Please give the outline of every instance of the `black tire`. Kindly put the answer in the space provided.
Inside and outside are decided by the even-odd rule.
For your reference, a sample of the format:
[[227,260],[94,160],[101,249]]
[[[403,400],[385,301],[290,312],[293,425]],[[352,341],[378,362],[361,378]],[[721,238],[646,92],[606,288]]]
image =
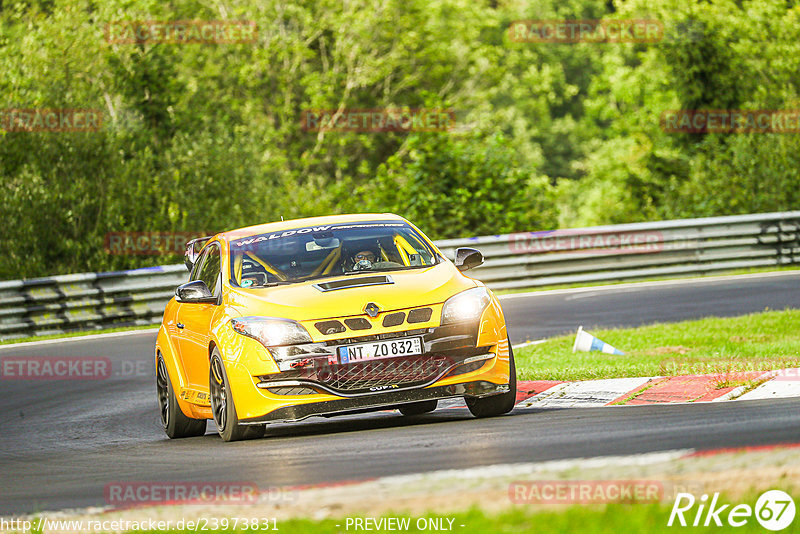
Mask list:
[[169,438],[174,439],[201,436],[205,434],[207,425],[206,419],[194,419],[184,415],[178,404],[170,378],[162,355],[158,354],[156,366],[156,384],[162,427]]
[[422,401],[403,405],[398,408],[402,415],[407,416],[412,416],[419,415],[433,411],[437,408],[438,400],[434,399],[432,400]]
[[512,411],[516,403],[516,372],[513,352],[509,339],[509,362],[510,366],[509,381],[509,392],[482,398],[472,397],[466,397],[465,400],[468,408],[473,416],[480,418],[498,416]]
[[234,405],[224,364],[217,348],[212,351],[209,376],[209,386],[212,414],[219,433],[224,441],[229,442],[263,437],[265,430],[265,425],[244,425],[240,424]]

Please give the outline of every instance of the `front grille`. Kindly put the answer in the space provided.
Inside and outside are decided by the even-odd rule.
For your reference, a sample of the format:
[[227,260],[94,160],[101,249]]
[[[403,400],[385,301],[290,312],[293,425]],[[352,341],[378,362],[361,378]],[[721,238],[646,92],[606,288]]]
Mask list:
[[402,312],[398,312],[385,315],[382,321],[382,325],[385,327],[390,327],[397,326],[403,323],[405,319],[405,313],[401,311]]
[[318,392],[312,389],[307,387],[285,386],[280,386],[278,387],[270,387],[266,389],[271,393],[278,395],[302,395],[317,394]]
[[[365,330],[373,328],[371,322],[363,317],[352,317],[343,319],[344,324],[339,320],[333,319],[323,320],[315,323],[314,325],[318,331],[324,335],[331,335],[345,332],[348,330]],[[381,320],[383,327],[391,327],[398,326],[406,322],[410,324],[423,323],[430,321],[433,314],[432,308],[428,307],[423,307],[410,310],[407,315],[404,311],[386,313]]]
[[410,323],[417,323],[426,322],[430,320],[432,313],[432,308],[420,308],[409,311],[407,322]]
[[[348,396],[366,394],[387,389],[422,387],[434,381],[456,366],[464,368],[463,373],[478,368],[484,364],[479,360],[473,365],[470,360],[489,354],[489,346],[476,346],[478,324],[456,324],[430,328],[423,328],[394,332],[356,336],[323,342],[271,348],[270,352],[281,372],[257,376],[259,388],[272,388],[283,385],[278,382],[293,382],[285,386],[305,386],[319,391],[323,390]],[[338,349],[345,345],[389,339],[400,339],[412,336],[421,336],[423,343],[423,355],[407,356],[339,364]]]
[[339,365],[332,365],[317,371],[317,378],[319,382],[337,390],[351,392],[393,386],[398,387],[428,382],[434,379],[452,364],[452,360],[440,355],[424,355],[420,356],[397,358]]
[[362,330],[371,329],[372,327],[370,322],[363,318],[351,318],[349,319],[345,319],[345,324],[352,330]]
[[317,330],[324,335],[328,335],[340,333],[346,331],[345,326],[340,322],[336,320],[329,320],[315,323]]

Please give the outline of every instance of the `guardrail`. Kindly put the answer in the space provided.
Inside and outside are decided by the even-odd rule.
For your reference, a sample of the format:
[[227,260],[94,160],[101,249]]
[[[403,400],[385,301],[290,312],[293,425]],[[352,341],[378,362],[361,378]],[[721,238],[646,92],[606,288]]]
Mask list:
[[159,322],[167,302],[174,294],[175,287],[186,281],[188,273],[183,264],[116,272],[76,274],[33,279],[0,282],[0,339],[11,339],[21,337],[53,334],[110,327],[155,324]]
[[[575,229],[544,231],[437,241],[437,246],[452,259],[456,248],[466,246],[481,249],[486,259],[485,264],[469,273],[496,290],[531,288],[553,285],[689,276],[749,268],[781,266],[800,263],[800,211],[640,223]],[[116,272],[79,274],[0,282],[0,339],[4,339],[119,326],[154,324],[159,322],[166,303],[174,293],[174,288],[189,278],[183,264]]]

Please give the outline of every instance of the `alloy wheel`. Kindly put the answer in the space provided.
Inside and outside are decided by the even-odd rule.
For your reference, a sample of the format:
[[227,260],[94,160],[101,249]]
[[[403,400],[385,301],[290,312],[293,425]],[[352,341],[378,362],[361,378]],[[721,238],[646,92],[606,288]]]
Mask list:
[[159,358],[157,368],[157,391],[161,421],[164,428],[166,428],[169,424],[170,415],[168,377],[166,367],[163,358]]
[[211,362],[211,369],[210,392],[213,418],[220,431],[224,430],[227,422],[226,387],[223,373],[221,367],[221,361],[217,358],[213,358]]

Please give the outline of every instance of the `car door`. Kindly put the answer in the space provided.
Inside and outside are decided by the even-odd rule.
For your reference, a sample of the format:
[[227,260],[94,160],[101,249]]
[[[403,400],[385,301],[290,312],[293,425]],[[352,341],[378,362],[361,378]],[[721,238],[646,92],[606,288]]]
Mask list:
[[[209,356],[208,352],[211,324],[218,304],[212,303],[181,303],[177,313],[177,347],[190,388],[204,390],[208,389]],[[221,290],[221,259],[219,243],[211,243],[205,249],[190,277],[190,281],[201,280],[206,283],[212,294],[219,297]]]

